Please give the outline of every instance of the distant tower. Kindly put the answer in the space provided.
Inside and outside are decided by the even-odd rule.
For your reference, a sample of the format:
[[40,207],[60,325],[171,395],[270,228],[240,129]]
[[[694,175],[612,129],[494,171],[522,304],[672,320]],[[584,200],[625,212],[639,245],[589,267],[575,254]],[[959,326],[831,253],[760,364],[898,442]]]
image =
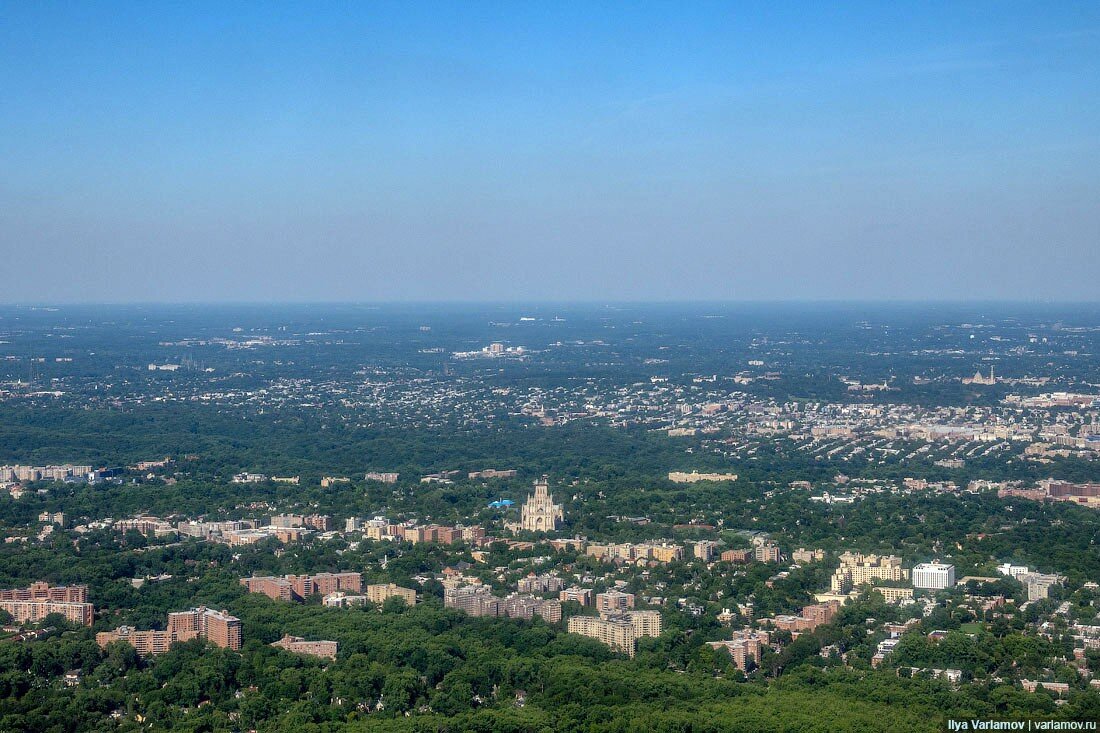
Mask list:
[[521,510],[521,517],[520,528],[527,531],[540,532],[556,531],[563,519],[563,513],[562,506],[554,503],[552,494],[549,493],[547,477],[543,478],[535,482],[535,491],[533,495],[529,495]]

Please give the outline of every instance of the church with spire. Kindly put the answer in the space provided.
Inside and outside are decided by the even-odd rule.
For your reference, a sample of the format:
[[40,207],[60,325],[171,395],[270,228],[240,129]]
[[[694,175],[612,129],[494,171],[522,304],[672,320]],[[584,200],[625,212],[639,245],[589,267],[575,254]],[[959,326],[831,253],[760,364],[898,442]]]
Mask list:
[[549,491],[547,476],[535,482],[535,492],[529,495],[521,510],[520,522],[512,527],[515,530],[538,532],[550,532],[559,528],[563,520],[563,510],[561,505],[554,503],[553,496]]
[[965,384],[990,385],[996,384],[993,366],[990,366],[989,376],[985,377],[979,369],[975,374],[972,378],[963,378],[962,382]]

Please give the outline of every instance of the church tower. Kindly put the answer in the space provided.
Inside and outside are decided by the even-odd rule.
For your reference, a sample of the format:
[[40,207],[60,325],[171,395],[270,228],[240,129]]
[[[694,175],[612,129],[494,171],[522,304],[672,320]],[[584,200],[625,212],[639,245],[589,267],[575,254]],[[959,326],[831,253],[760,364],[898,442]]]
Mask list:
[[554,503],[552,494],[549,493],[547,477],[543,478],[535,482],[535,491],[533,495],[529,495],[521,510],[520,528],[527,531],[538,532],[548,532],[556,530],[560,525],[563,519],[563,513],[562,506]]

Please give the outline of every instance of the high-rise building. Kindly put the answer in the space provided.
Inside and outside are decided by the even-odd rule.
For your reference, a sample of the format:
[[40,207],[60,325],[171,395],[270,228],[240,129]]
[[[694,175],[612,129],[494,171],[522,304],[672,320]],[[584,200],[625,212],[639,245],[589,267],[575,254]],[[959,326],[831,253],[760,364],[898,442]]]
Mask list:
[[870,583],[874,580],[884,580],[890,582],[898,582],[906,579],[907,574],[901,565],[901,558],[896,556],[865,555],[860,553],[845,552],[840,557],[840,566],[834,573],[831,580],[831,590],[835,593],[846,593],[854,587]]
[[803,564],[824,560],[825,555],[824,551],[820,549],[809,550],[804,548],[799,548],[792,553],[791,557],[793,562]]
[[772,543],[765,543],[756,546],[754,552],[755,560],[762,562],[779,562],[781,558],[781,553],[779,547]]
[[563,587],[563,582],[561,578],[555,575],[550,574],[536,575],[532,573],[517,582],[517,590],[521,593],[547,593],[560,591]]
[[562,618],[561,601],[554,599],[544,599],[524,594],[513,594],[505,598],[493,596],[489,587],[480,585],[468,585],[445,589],[444,606],[464,611],[470,616],[485,616],[521,618],[531,619],[536,614],[551,623],[557,623]]
[[595,605],[597,610],[602,613],[622,613],[634,608],[635,604],[635,596],[632,594],[612,590],[602,593],[596,594],[595,599]]
[[945,564],[935,561],[930,563],[922,563],[915,566],[912,570],[912,584],[914,588],[930,590],[940,590],[955,586],[955,567],[950,564]]
[[74,603],[87,603],[87,585],[52,586],[42,581],[33,582],[28,588],[0,590],[0,600],[44,600]]
[[724,648],[729,652],[736,667],[743,672],[748,672],[750,661],[754,666],[759,665],[762,650],[769,645],[770,637],[767,631],[746,629],[733,632],[731,640],[707,642],[714,649]]
[[559,591],[559,601],[563,602],[570,601],[575,601],[582,606],[590,606],[593,602],[593,590],[574,586],[570,588]]
[[68,622],[87,626],[91,626],[94,620],[94,608],[92,604],[86,603],[46,600],[0,600],[0,609],[10,613],[15,623],[36,623],[41,621],[51,614],[61,614]]
[[544,599],[525,594],[512,594],[503,599],[503,615],[512,618],[532,619],[536,614],[549,623],[556,623],[560,621],[562,616],[560,600],[552,599]]
[[258,593],[263,594],[274,600],[292,601],[296,599],[294,589],[289,579],[269,576],[254,576],[249,578],[241,578],[240,583],[251,593]]
[[575,633],[593,638],[608,646],[613,650],[626,654],[632,658],[635,653],[636,630],[631,622],[623,618],[602,618],[587,616],[571,616],[568,621],[567,628],[570,633]]
[[662,619],[659,611],[653,610],[633,610],[626,615],[634,626],[637,636],[660,636],[662,628]]
[[191,610],[168,614],[168,631],[181,639],[198,637],[206,639],[218,646],[235,650],[240,650],[242,641],[241,624],[240,620],[224,611],[216,611],[202,606]]
[[631,657],[635,654],[636,640],[643,636],[659,636],[661,631],[661,620],[659,611],[633,611],[625,614],[603,614],[599,617],[583,616],[571,616],[567,626],[569,633],[576,633],[594,638],[614,649]]
[[708,562],[714,559],[718,543],[710,540],[700,540],[695,543],[693,549],[693,554],[695,558]]
[[1027,587],[1028,601],[1040,600],[1048,597],[1050,587],[1062,583],[1066,578],[1055,574],[1046,574],[1035,572],[1021,575],[1017,578]]
[[444,594],[444,603],[446,607],[458,609],[472,616],[501,616],[501,606],[500,599],[492,595],[490,587],[478,585],[467,585],[454,588],[446,588]]
[[138,654],[143,656],[156,655],[166,653],[174,641],[186,641],[194,637],[194,633],[184,638],[180,638],[175,634],[169,631],[147,630],[137,630],[128,626],[121,626],[113,631],[96,633],[96,642],[101,648],[105,648],[110,644],[117,641],[124,641],[134,647]]
[[362,590],[361,574],[357,572],[347,572],[343,573],[321,573],[314,575],[288,575],[283,577],[261,576],[240,579],[240,583],[253,593],[261,593],[275,600],[295,601],[304,599],[316,593],[326,595],[339,591],[357,593]]

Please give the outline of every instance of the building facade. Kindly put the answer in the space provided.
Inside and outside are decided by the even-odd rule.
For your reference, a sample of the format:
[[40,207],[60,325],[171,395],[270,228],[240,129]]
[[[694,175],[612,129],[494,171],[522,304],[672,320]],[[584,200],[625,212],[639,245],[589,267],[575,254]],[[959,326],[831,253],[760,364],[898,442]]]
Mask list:
[[217,611],[203,607],[168,614],[168,631],[181,640],[197,637],[205,639],[218,646],[234,650],[240,650],[242,642],[242,632],[241,621],[224,611]]
[[8,612],[17,624],[40,622],[53,613],[61,614],[68,621],[72,623],[87,626],[92,626],[94,619],[94,607],[89,603],[82,603],[46,600],[0,600],[0,609]]
[[596,594],[595,599],[595,605],[597,610],[601,613],[624,613],[634,608],[635,604],[635,595],[613,590],[602,593]]
[[388,599],[394,597],[402,598],[408,606],[412,606],[416,604],[416,591],[412,589],[398,586],[392,583],[387,584],[371,584],[366,587],[366,597],[371,603],[380,604],[384,603]]
[[338,650],[338,642],[326,640],[310,641],[303,638],[289,635],[285,635],[280,639],[270,645],[294,653],[334,660]]
[[869,584],[874,580],[881,580],[895,583],[906,579],[907,573],[902,567],[900,557],[892,556],[865,555],[861,553],[844,552],[840,557],[840,566],[831,578],[831,590],[835,593],[846,593],[856,586]]
[[519,528],[524,531],[539,532],[552,532],[559,528],[563,520],[563,510],[561,505],[554,503],[553,497],[548,488],[548,483],[545,477],[535,482],[535,493],[530,495],[522,507]]
[[955,582],[955,567],[950,564],[945,564],[936,561],[929,563],[920,563],[912,568],[912,584],[914,588],[928,590],[942,590],[954,586]]

